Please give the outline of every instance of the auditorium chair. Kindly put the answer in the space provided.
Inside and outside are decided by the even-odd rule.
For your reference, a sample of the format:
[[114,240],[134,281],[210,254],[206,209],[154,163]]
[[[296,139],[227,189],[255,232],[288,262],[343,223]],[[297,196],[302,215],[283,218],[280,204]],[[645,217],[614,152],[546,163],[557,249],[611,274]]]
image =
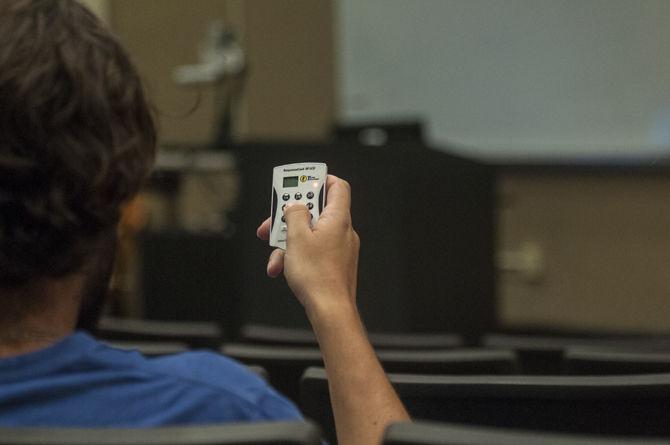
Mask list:
[[604,375],[654,373],[670,373],[670,352],[644,352],[627,350],[607,349],[599,349],[580,347],[573,347],[565,350],[563,357],[563,365],[565,373],[571,375]]
[[[389,374],[389,378],[413,418],[458,423],[567,433],[670,437],[670,374],[657,374],[614,376],[452,376],[397,374]],[[301,406],[306,417],[317,421],[330,439],[335,436],[325,371],[320,368],[308,368],[301,381]]]
[[[377,354],[385,369],[390,372],[420,372],[428,374],[510,374],[516,370],[516,358],[513,352],[500,350],[459,349],[455,350],[378,350]],[[268,371],[270,381],[274,387],[297,403],[299,399],[299,388],[301,375],[309,366],[323,366],[322,356],[318,348],[287,346],[254,345],[250,344],[226,344],[220,350],[228,356],[247,364],[260,365]]]
[[[452,349],[464,346],[464,341],[462,337],[456,334],[440,333],[381,333],[369,332],[368,337],[373,346],[377,349]],[[258,344],[269,344],[291,346],[317,346],[317,342],[312,330],[308,328],[296,328],[255,324],[245,324],[240,330],[239,341]]]
[[152,428],[62,428],[46,427],[24,428],[0,428],[0,445],[174,445],[316,445],[320,443],[319,428],[310,422],[268,422],[262,423],[187,426]]
[[150,342],[154,341],[169,342],[179,342],[187,344],[190,348],[205,348],[216,349],[222,342],[222,330],[216,323],[208,322],[167,321],[132,319],[128,319],[105,317],[100,320],[95,333],[98,338],[110,341]]
[[665,351],[670,352],[670,337],[664,336],[628,335],[593,335],[589,336],[502,334],[486,334],[481,338],[480,345],[486,348],[500,348],[517,352],[522,374],[555,375],[563,373],[563,354],[569,347],[587,347],[628,350]]
[[622,437],[588,435],[560,434],[535,431],[505,429],[466,425],[429,422],[406,422],[392,424],[386,429],[382,445],[620,445],[624,443],[631,445],[654,445],[669,444],[667,440],[620,438]]

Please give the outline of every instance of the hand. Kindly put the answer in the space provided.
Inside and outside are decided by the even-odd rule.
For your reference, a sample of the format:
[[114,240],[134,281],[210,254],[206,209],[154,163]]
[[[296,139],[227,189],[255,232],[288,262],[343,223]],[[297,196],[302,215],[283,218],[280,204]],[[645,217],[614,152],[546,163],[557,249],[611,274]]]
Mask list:
[[[310,228],[311,217],[305,205],[294,203],[287,205],[284,214],[286,218],[287,232],[286,252],[280,249],[273,250],[268,262],[267,272],[270,277],[276,277],[283,271],[290,288],[309,313],[320,308],[346,303],[355,306],[358,256],[360,243],[358,236],[352,227],[350,211],[350,187],[347,182],[329,174],[327,181],[327,204],[314,227]],[[268,240],[271,222],[269,218],[257,229],[257,235],[264,240]]]

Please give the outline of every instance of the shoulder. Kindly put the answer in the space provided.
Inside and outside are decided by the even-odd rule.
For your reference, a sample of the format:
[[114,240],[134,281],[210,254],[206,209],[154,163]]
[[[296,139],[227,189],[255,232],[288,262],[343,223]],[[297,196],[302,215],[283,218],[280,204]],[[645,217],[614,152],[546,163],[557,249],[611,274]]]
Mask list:
[[241,420],[273,420],[302,418],[299,410],[289,401],[278,393],[261,378],[243,365],[221,354],[211,351],[196,351],[151,358],[145,357],[138,353],[121,350],[100,343],[90,354],[95,356],[95,360],[99,360],[121,372],[125,371],[141,374],[147,382],[161,382],[196,405],[201,413],[211,412],[211,416],[218,416],[220,412],[234,413]]
[[160,374],[170,376],[186,384],[201,385],[208,387],[211,391],[227,397],[234,398],[258,411],[259,419],[290,419],[301,418],[299,410],[289,401],[270,386],[262,378],[251,371],[245,366],[221,354],[208,351],[195,351],[152,359],[148,359],[151,368]]
[[238,393],[268,388],[267,383],[259,376],[250,371],[247,367],[223,355],[210,351],[193,351],[183,353],[152,358],[146,358],[145,366],[147,370],[177,379],[186,383],[190,382],[209,386],[213,389]]

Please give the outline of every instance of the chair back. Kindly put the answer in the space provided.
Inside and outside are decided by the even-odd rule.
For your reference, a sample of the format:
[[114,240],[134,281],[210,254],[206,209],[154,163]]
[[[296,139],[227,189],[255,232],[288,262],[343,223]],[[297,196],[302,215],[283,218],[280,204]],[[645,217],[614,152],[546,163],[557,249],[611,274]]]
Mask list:
[[50,427],[34,428],[0,428],[0,445],[253,445],[316,445],[320,443],[320,433],[318,427],[308,422],[266,422],[256,423],[177,427],[143,428],[54,428]]
[[487,334],[482,337],[481,346],[487,348],[499,348],[515,351],[518,355],[521,370],[522,374],[547,375],[557,375],[563,373],[563,355],[568,348],[579,347],[626,350],[659,351],[670,352],[670,337],[664,336],[629,335],[594,335],[590,336],[503,334]]
[[[378,350],[377,354],[387,372],[408,372],[432,374],[510,374],[517,369],[515,354],[509,351],[497,350]],[[286,396],[299,404],[300,380],[306,368],[324,366],[320,350],[315,347],[306,347],[270,345],[236,344],[232,343],[223,346],[221,352],[246,364],[262,366],[267,370],[271,384]]]
[[167,321],[117,318],[105,317],[99,321],[96,332],[96,336],[104,340],[115,341],[148,342],[158,341],[167,342],[179,342],[187,344],[192,348],[207,348],[216,349],[222,343],[222,330],[216,323],[206,322]]
[[670,373],[670,352],[645,352],[608,349],[580,348],[569,348],[564,352],[563,363],[565,373],[571,375],[616,375],[650,373]]
[[[372,345],[377,349],[406,349],[410,350],[421,349],[451,349],[464,347],[464,340],[459,334],[443,333],[391,333],[369,332],[368,337]],[[259,344],[269,344],[291,346],[317,346],[317,342],[312,330],[308,328],[285,327],[257,324],[248,324],[243,326],[240,331],[240,341]]]
[[587,435],[559,434],[534,431],[512,430],[486,427],[426,422],[395,423],[388,427],[385,433],[382,445],[539,445],[619,445],[623,443],[630,445],[658,445],[670,443],[670,441],[650,439],[639,439],[615,437],[607,437]]
[[[406,374],[389,374],[389,379],[407,408],[412,418],[437,421],[568,433],[638,436],[670,436],[670,374],[656,374],[617,376],[449,376]],[[304,414],[320,424],[327,437],[335,437],[325,371],[319,368],[309,368],[301,381],[301,404]]]

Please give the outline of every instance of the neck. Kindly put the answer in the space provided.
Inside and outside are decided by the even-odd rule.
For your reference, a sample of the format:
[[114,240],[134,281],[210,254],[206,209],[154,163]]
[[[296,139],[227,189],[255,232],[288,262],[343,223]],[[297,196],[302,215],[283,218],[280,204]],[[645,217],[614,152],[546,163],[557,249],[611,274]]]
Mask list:
[[32,352],[48,347],[74,332],[79,308],[82,281],[77,275],[65,278],[46,282],[40,286],[31,286],[31,289],[24,289],[20,292],[25,294],[39,290],[40,295],[26,295],[30,297],[39,298],[40,302],[27,313],[14,320],[3,319],[0,323],[0,358],[9,357]]

